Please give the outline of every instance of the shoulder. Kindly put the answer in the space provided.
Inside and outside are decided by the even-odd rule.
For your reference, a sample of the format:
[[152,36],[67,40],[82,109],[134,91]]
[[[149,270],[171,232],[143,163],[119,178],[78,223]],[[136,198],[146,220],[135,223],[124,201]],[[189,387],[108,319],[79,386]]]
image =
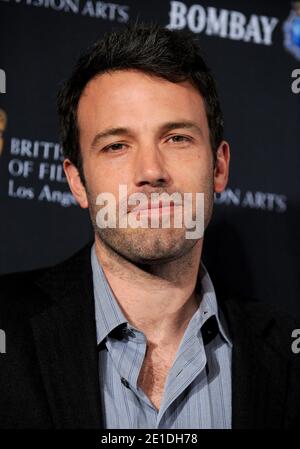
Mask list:
[[81,270],[84,263],[88,263],[90,255],[90,250],[92,242],[90,243],[63,261],[55,265],[33,270],[0,275],[0,316],[4,317],[8,315],[24,314],[29,315],[41,311],[51,303],[49,292],[54,289],[56,285],[63,285],[73,277],[76,278],[78,272]]
[[236,314],[240,314],[246,318],[247,316],[249,324],[255,327],[262,325],[266,322],[272,322],[278,324],[282,327],[296,322],[298,318],[294,318],[289,311],[285,309],[283,305],[280,305],[258,298],[238,295],[236,294],[231,296],[230,300],[233,308]]
[[42,278],[49,268],[45,268],[23,272],[19,272],[2,275],[0,277],[0,308],[2,317],[7,312],[15,313],[18,310],[24,312],[26,308],[28,308],[29,304],[34,305],[38,297],[41,303],[46,294],[41,295],[41,292],[36,283],[36,279]]
[[274,350],[277,354],[287,358],[293,357],[292,346],[295,330],[300,329],[300,320],[292,316],[284,307],[264,301],[260,299],[251,297],[244,297],[234,294],[223,299],[221,307],[224,309],[228,323],[229,329],[233,336],[236,340],[245,337],[250,340],[259,342],[263,346]]

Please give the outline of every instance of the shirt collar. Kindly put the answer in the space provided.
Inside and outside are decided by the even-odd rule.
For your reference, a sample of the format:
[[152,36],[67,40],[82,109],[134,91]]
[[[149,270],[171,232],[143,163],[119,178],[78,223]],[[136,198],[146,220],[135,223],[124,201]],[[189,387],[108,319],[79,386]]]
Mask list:
[[93,276],[96,321],[97,341],[98,346],[103,341],[112,330],[121,325],[128,322],[120,308],[116,299],[110,287],[100,263],[99,263],[97,258],[94,244],[91,250],[91,261]]
[[[128,324],[128,320],[125,317],[106,278],[105,274],[97,258],[94,243],[91,250],[91,261],[93,276],[96,321],[97,341],[98,346],[115,328]],[[190,330],[194,327],[197,332],[202,328],[202,325],[207,322],[210,317],[215,316],[220,334],[231,347],[231,342],[224,316],[218,306],[215,291],[210,277],[207,270],[202,261],[201,262],[197,280],[196,293],[203,296],[198,309],[194,314],[188,326]]]
[[214,316],[216,320],[218,329],[221,335],[228,344],[232,346],[231,340],[225,317],[221,309],[218,305],[215,290],[212,281],[206,268],[202,260],[201,259],[200,268],[198,274],[196,288],[196,292],[202,296],[199,308],[196,312],[193,318],[196,318],[196,322],[202,326],[210,317]]

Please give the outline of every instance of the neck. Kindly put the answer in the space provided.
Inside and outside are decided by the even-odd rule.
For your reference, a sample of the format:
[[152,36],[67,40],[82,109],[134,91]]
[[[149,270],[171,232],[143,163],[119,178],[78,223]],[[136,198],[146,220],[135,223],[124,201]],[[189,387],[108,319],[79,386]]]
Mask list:
[[199,306],[199,298],[195,293],[195,289],[202,249],[202,239],[197,241],[191,250],[181,257],[168,263],[148,265],[147,266],[137,265],[118,255],[109,248],[96,236],[95,241],[96,254],[112,290],[122,311],[129,323],[143,332],[147,338],[159,345],[166,345],[172,342],[180,340],[193,314]]

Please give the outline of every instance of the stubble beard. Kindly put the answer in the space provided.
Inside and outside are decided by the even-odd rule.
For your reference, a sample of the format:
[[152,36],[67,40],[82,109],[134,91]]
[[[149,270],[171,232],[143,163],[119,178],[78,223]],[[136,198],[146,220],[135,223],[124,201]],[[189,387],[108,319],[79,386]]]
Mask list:
[[[89,212],[95,233],[96,237],[109,253],[113,253],[116,257],[125,259],[136,264],[143,264],[147,265],[167,263],[180,258],[187,254],[194,246],[197,242],[197,239],[186,239],[186,227],[177,228],[172,227],[168,228],[129,228],[118,228],[118,219],[116,228],[100,228],[96,222],[96,216],[98,211],[95,206],[96,202],[94,197],[91,193],[87,191],[89,206]],[[213,206],[213,191],[210,185],[205,196],[205,205],[204,228],[206,228],[211,218]],[[197,217],[193,216],[193,221]]]

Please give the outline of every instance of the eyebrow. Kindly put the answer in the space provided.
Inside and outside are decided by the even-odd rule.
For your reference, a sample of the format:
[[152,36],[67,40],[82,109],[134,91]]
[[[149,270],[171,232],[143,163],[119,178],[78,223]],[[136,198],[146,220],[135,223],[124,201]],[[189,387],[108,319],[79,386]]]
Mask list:
[[[108,137],[124,135],[128,135],[130,136],[134,134],[130,128],[122,127],[113,127],[97,133],[93,139],[91,146],[92,149],[98,145],[100,141]],[[183,121],[169,122],[163,124],[160,128],[160,132],[167,132],[176,129],[180,128],[189,129],[193,129],[199,133],[199,134],[203,135],[202,128],[196,122],[184,120]]]

